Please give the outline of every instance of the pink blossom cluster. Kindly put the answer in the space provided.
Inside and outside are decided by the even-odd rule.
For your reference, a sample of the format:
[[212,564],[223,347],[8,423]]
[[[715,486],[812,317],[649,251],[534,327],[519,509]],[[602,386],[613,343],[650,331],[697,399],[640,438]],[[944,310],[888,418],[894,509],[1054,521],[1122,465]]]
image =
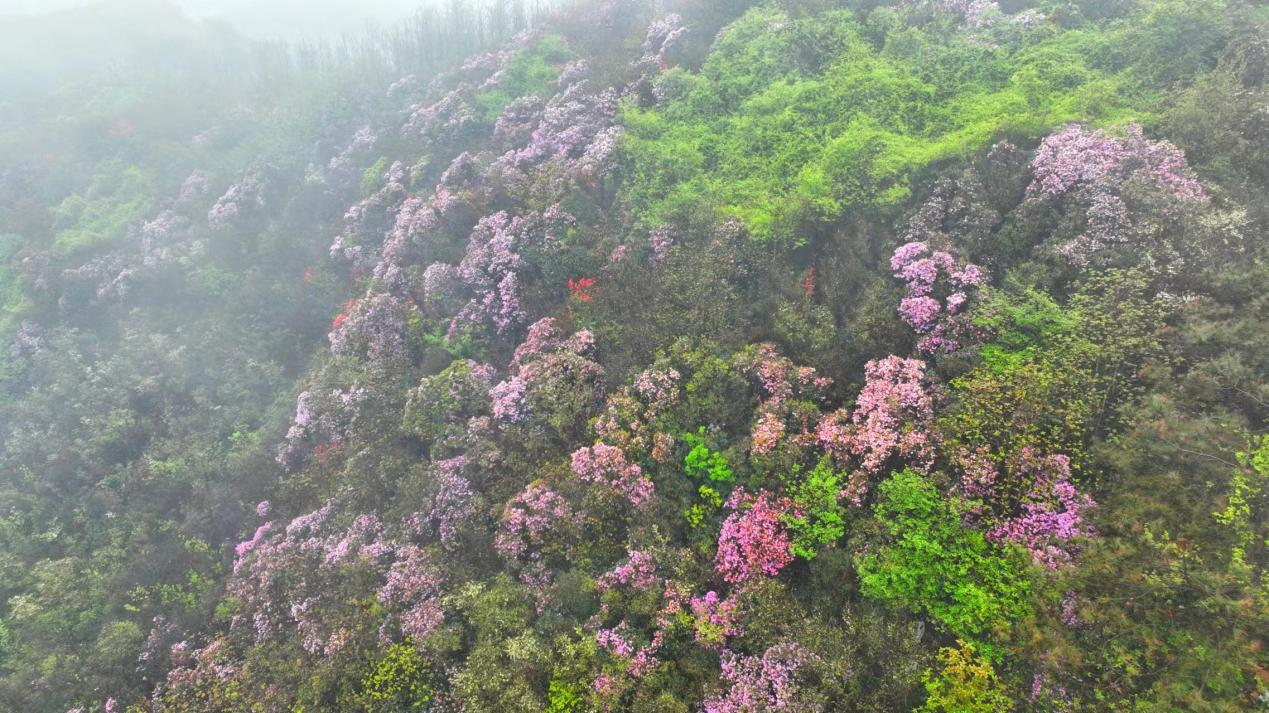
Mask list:
[[151,268],[185,258],[195,253],[197,249],[192,233],[192,224],[190,220],[170,209],[159,212],[152,220],[143,221],[138,232],[142,250],[142,264],[147,268]]
[[535,595],[540,611],[546,605],[546,589],[554,577],[545,560],[550,553],[567,551],[577,530],[582,525],[583,515],[573,510],[568,500],[542,483],[535,482],[530,484],[505,506],[494,540],[495,549]]
[[732,511],[724,521],[719,533],[715,569],[730,584],[742,584],[759,575],[774,576],[794,558],[790,552],[791,538],[782,518],[791,511],[791,504],[763,490],[756,496],[747,495],[741,488],[737,488],[725,504]]
[[391,536],[375,514],[360,514],[344,529],[335,524],[332,502],[318,510],[295,518],[284,526],[268,520],[251,539],[238,546],[227,591],[244,605],[244,612],[231,623],[234,629],[250,626],[257,644],[281,636],[290,625],[307,653],[329,657],[338,653],[359,630],[371,623],[364,620],[364,612],[336,593],[345,580],[377,582],[377,596],[384,609],[383,628],[394,622],[406,636],[423,637],[440,625],[440,575],[417,546]]
[[178,192],[176,203],[176,208],[183,209],[206,196],[210,188],[210,183],[207,175],[204,171],[196,169],[184,180]]
[[802,421],[802,433],[796,438],[799,443],[811,443],[815,439],[806,430],[814,408],[813,403],[821,400],[832,380],[821,376],[811,367],[797,367],[787,358],[780,355],[773,344],[764,343],[738,357],[738,365],[741,371],[756,378],[760,387],[760,401],[755,422],[751,432],[751,452],[761,455],[773,452],[785,435],[788,420]]
[[280,464],[290,467],[299,458],[306,443],[329,447],[341,448],[355,424],[366,396],[365,388],[353,386],[347,389],[331,389],[327,390],[311,389],[302,392],[298,395],[295,414],[292,423],[278,452],[277,459]]
[[[865,385],[856,399],[856,405],[848,420],[844,410],[825,417],[817,427],[817,437],[820,445],[840,463],[856,462],[866,473],[874,475],[885,471],[891,460],[896,457],[915,467],[928,468],[932,459],[935,437],[931,431],[934,415],[935,392],[925,375],[925,361],[892,356],[868,362],[865,367]],[[866,483],[853,483],[841,495],[859,506],[866,491]]]
[[178,696],[188,695],[192,698],[241,680],[243,675],[242,667],[234,660],[229,643],[225,638],[216,638],[205,646],[185,655],[186,663],[180,663],[168,672],[165,678],[154,691],[153,700],[158,701],[166,694]]
[[890,263],[896,277],[905,280],[905,296],[899,304],[899,313],[903,320],[923,337],[918,341],[918,350],[925,352],[952,352],[977,337],[974,328],[965,315],[965,307],[975,288],[987,283],[987,274],[978,266],[971,263],[960,264],[947,251],[932,251],[926,242],[908,242],[895,250]]
[[401,631],[405,636],[415,639],[423,639],[438,629],[444,621],[444,614],[440,602],[441,589],[443,580],[439,570],[430,561],[425,551],[415,545],[407,544],[397,547],[396,558],[389,569],[378,597],[379,603],[396,611],[397,622]]
[[596,585],[601,592],[611,591],[619,587],[628,588],[638,591],[648,591],[659,585],[661,581],[657,574],[657,569],[655,559],[651,553],[643,550],[631,549],[628,553],[628,557],[626,561],[600,576],[597,580]]
[[689,605],[694,621],[696,641],[708,647],[721,647],[727,639],[739,636],[744,632],[740,620],[740,606],[737,597],[722,598],[716,591],[710,591],[702,596],[692,596]]
[[1042,192],[1054,195],[1060,195],[1080,186],[1109,180],[1119,183],[1135,178],[1147,180],[1181,200],[1202,200],[1205,195],[1204,189],[1187,164],[1184,154],[1171,143],[1164,141],[1155,142],[1145,138],[1143,130],[1138,124],[1127,125],[1123,138],[1112,136],[1101,130],[1089,130],[1078,124],[1070,124],[1042,141],[1032,161],[1033,179],[1027,190],[1032,194]]
[[625,499],[638,509],[646,508],[651,502],[655,492],[655,487],[651,479],[645,475],[639,465],[627,462],[625,454],[620,448],[600,443],[591,447],[578,449],[572,454],[572,471],[584,482],[599,485],[608,493]]
[[1067,197],[1084,215],[1084,231],[1058,247],[1056,251],[1073,264],[1083,266],[1102,260],[1108,247],[1130,242],[1145,230],[1138,223],[1149,218],[1135,218],[1125,199],[1125,189],[1138,186],[1166,196],[1163,214],[1165,218],[1187,206],[1207,202],[1207,194],[1180,150],[1169,142],[1147,140],[1140,125],[1128,124],[1122,137],[1072,124],[1044,139],[1037,149],[1032,163],[1033,179],[1027,190],[1029,197]]
[[520,303],[520,270],[525,266],[519,250],[522,245],[533,240],[541,222],[532,218],[511,217],[505,211],[482,217],[470,234],[466,255],[458,266],[457,276],[471,296],[451,322],[451,335],[466,326],[492,326],[497,333],[503,333],[522,322],[525,316]]
[[662,226],[651,231],[649,235],[649,245],[651,249],[653,263],[660,264],[664,262],[667,258],[670,250],[675,243],[675,238],[673,230],[670,227]]
[[511,372],[506,379],[489,390],[494,417],[502,424],[525,422],[535,411],[541,411],[583,398],[587,404],[601,402],[605,395],[604,370],[593,358],[596,351],[594,335],[587,330],[580,330],[565,339],[555,319],[547,317],[531,325],[524,340],[515,350],[511,364]]
[[355,175],[358,161],[367,157],[379,140],[378,134],[369,126],[363,126],[355,132],[347,145],[336,155],[330,159],[327,165],[328,174],[338,177],[345,177]]
[[473,102],[475,87],[467,83],[463,83],[436,101],[418,103],[411,107],[408,118],[401,128],[401,136],[419,141],[419,151],[426,152],[437,146],[461,144],[466,140],[476,136],[482,125],[478,111]]
[[356,302],[338,318],[328,336],[332,353],[338,356],[360,356],[373,361],[404,357],[407,326],[407,314],[413,306],[391,294],[376,293]]
[[343,228],[330,247],[329,252],[332,259],[343,260],[361,272],[368,271],[376,264],[387,233],[392,228],[397,214],[408,195],[406,187],[407,173],[404,163],[397,161],[386,169],[381,179],[383,185],[374,193],[349,207],[343,217]]
[[416,532],[425,518],[446,550],[455,551],[460,545],[460,534],[474,523],[478,515],[478,500],[471,484],[462,474],[467,462],[466,456],[457,456],[452,458],[436,461],[433,465],[435,489],[426,517],[415,519]]
[[95,305],[123,299],[131,292],[136,280],[138,268],[129,257],[119,252],[112,252],[94,257],[78,267],[62,270],[63,292],[59,302],[64,308],[68,306],[72,296],[80,292],[79,287],[84,287],[93,295],[88,298],[89,303]]
[[214,231],[219,231],[229,229],[258,214],[266,207],[266,185],[263,176],[258,172],[250,172],[231,185],[227,190],[216,202],[209,211],[207,217],[208,226]]
[[672,417],[674,407],[680,402],[682,375],[675,367],[661,364],[645,370],[636,376],[631,384],[608,398],[604,413],[595,421],[594,430],[602,442],[622,448],[629,454],[650,455],[656,462],[666,462],[671,456],[674,440],[668,430],[673,428]]
[[706,699],[703,713],[740,713],[807,712],[818,709],[800,700],[801,686],[798,673],[806,666],[816,660],[815,655],[796,643],[790,642],[769,647],[761,657],[744,655],[724,650],[721,660],[721,680],[727,686],[718,697]]
[[1078,538],[1092,537],[1097,533],[1085,517],[1086,511],[1097,505],[1090,496],[1079,492],[1070,481],[1070,462],[1065,455],[1043,455],[1027,446],[1011,461],[1011,477],[1031,484],[1015,513],[997,520],[987,533],[988,539],[1018,543],[1027,549],[1035,563],[1054,569],[1071,562]]
[[650,63],[661,69],[666,69],[669,65],[669,56],[687,34],[689,30],[683,23],[683,19],[679,14],[671,13],[653,21],[649,26],[645,39],[641,46],[642,56],[639,63]]

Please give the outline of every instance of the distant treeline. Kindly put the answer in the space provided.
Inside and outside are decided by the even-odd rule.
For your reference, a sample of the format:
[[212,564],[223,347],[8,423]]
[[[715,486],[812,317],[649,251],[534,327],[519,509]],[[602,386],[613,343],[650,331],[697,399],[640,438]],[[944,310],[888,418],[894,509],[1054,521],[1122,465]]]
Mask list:
[[490,49],[506,39],[535,25],[554,9],[563,4],[563,0],[449,0],[438,7],[421,8],[411,17],[398,24],[347,33],[336,39],[254,41],[221,46],[217,56],[190,58],[187,66],[167,68],[270,84],[316,73],[341,73],[430,76],[476,53]]

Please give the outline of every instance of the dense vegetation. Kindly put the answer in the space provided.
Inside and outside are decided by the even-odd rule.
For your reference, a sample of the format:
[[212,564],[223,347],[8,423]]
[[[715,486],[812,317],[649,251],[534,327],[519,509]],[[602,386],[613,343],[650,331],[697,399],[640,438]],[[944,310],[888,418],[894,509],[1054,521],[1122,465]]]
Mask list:
[[1269,708],[1269,297],[1269,11],[1241,0],[769,0],[582,2],[517,35],[531,13],[439,25],[447,50],[399,35],[361,62],[352,54],[205,81],[120,75],[9,103],[0,128],[0,534],[0,711],[405,711],[1243,711]]

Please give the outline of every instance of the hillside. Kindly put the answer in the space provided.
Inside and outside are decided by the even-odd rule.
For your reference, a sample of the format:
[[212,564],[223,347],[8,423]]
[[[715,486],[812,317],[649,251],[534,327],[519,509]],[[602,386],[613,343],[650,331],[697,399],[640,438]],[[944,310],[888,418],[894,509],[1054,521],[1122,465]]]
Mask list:
[[[903,0],[610,0],[563,7],[491,2],[325,49],[303,44],[199,66],[214,83],[122,73],[9,106],[0,143],[0,439],[0,711],[151,713],[314,711],[757,712],[1248,711],[1269,706],[1269,330],[1269,121],[1269,11],[1237,0]],[[143,15],[167,39],[203,31],[157,0]],[[86,51],[119,35],[104,15],[64,40]]]

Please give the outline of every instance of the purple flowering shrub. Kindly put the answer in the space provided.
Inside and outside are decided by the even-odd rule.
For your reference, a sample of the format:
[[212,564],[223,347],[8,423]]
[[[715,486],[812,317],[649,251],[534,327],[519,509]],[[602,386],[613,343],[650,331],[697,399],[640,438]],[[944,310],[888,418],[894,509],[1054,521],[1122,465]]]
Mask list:
[[918,350],[926,353],[951,352],[981,340],[969,316],[970,304],[979,287],[987,283],[988,277],[985,271],[977,265],[958,262],[950,253],[940,250],[931,251],[930,246],[923,242],[909,242],[896,249],[890,261],[895,277],[905,281],[905,292],[899,306],[900,317],[921,337],[917,345]]
[[884,359],[869,361],[865,368],[865,385],[857,397],[854,410],[848,415],[845,409],[830,414],[820,421],[816,434],[819,444],[841,466],[854,465],[860,470],[843,489],[842,497],[858,507],[868,491],[869,478],[885,474],[897,460],[925,470],[932,464],[938,437],[932,430],[938,393],[926,374],[926,363],[920,360],[891,356]]
[[382,186],[376,192],[348,208],[343,217],[343,229],[329,248],[330,258],[345,261],[356,271],[362,273],[369,271],[377,264],[387,235],[393,228],[403,204],[408,199],[406,166],[398,160],[386,169],[382,178]]
[[799,429],[788,436],[790,443],[800,446],[811,445],[815,439],[811,424],[818,415],[818,404],[833,381],[829,378],[821,376],[811,367],[796,367],[790,359],[780,355],[773,344],[765,343],[749,349],[738,356],[736,365],[739,371],[756,381],[760,399],[751,433],[751,453],[758,455],[770,454],[780,445],[790,427]]
[[406,349],[409,313],[414,309],[412,305],[392,295],[380,293],[371,295],[353,303],[335,319],[329,337],[331,351],[334,355],[362,358],[372,361],[393,361],[406,357]]
[[625,454],[620,448],[600,443],[591,447],[579,449],[573,453],[571,461],[574,474],[584,482],[599,486],[601,491],[625,500],[638,509],[647,509],[656,493],[653,481],[645,475],[639,465],[627,461]]
[[818,657],[799,643],[789,642],[768,647],[760,657],[723,651],[721,680],[726,687],[714,697],[706,698],[703,713],[773,713],[787,711],[791,713],[808,713],[825,710],[821,702],[802,699],[803,678],[807,669],[815,664]]
[[[251,539],[239,543],[227,591],[240,607],[230,629],[259,644],[293,632],[308,655],[327,658],[337,656],[350,647],[365,646],[400,635],[418,639],[427,637],[442,624],[443,614],[438,597],[443,579],[425,551],[405,538],[394,537],[374,514],[357,516],[345,527],[337,524],[332,503],[285,523],[270,519],[259,527]],[[373,618],[357,596],[348,596],[368,589],[375,591],[383,613]]]
[[733,492],[725,506],[732,511],[724,521],[719,533],[715,567],[718,574],[729,584],[742,584],[758,576],[774,576],[794,559],[790,551],[792,538],[783,520],[783,515],[790,514],[792,506],[788,500],[764,491],[752,497],[739,488]]
[[1009,457],[1001,467],[981,452],[962,455],[961,489],[968,500],[970,512],[984,527],[989,540],[1019,544],[1027,550],[1035,563],[1053,569],[1070,564],[1083,539],[1097,535],[1085,513],[1096,504],[1090,496],[1080,492],[1071,481],[1070,459],[1063,455],[1043,455],[1029,445]]
[[1208,195],[1189,166],[1183,153],[1169,142],[1147,140],[1140,125],[1129,124],[1120,136],[1071,124],[1042,140],[1031,163],[1033,178],[1026,192],[1030,201],[1057,202],[1065,207],[1072,226],[1059,232],[1056,252],[1071,264],[1079,267],[1113,264],[1124,259],[1156,269],[1165,269],[1171,260],[1188,252],[1187,246],[1168,240],[1174,223],[1194,209],[1208,203]]
[[355,386],[345,389],[315,386],[298,394],[295,413],[284,441],[279,447],[277,457],[278,463],[290,467],[296,465],[302,455],[313,449],[321,453],[342,450],[355,428],[361,407],[367,396],[366,389]]
[[582,514],[575,511],[567,499],[543,483],[535,482],[530,484],[505,506],[496,533],[494,543],[497,552],[535,597],[540,611],[548,604],[548,589],[554,578],[554,564],[568,555],[576,543],[583,520]]
[[524,340],[515,351],[508,377],[489,389],[494,420],[504,427],[548,426],[556,433],[576,436],[582,432],[588,415],[601,406],[606,392],[604,369],[595,359],[596,351],[594,336],[585,329],[565,338],[554,318],[545,318],[530,326]]
[[243,176],[226,190],[207,213],[207,224],[212,231],[219,232],[242,228],[261,216],[269,203],[267,171],[252,171]]

